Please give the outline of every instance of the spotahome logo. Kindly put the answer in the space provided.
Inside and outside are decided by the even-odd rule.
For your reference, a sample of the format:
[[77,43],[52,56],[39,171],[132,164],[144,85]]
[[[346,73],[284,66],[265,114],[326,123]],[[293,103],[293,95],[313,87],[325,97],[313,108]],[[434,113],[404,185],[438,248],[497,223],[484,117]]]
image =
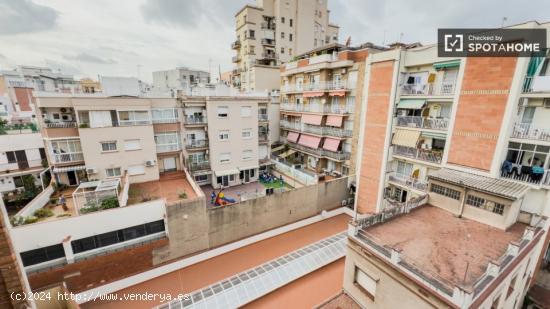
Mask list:
[[547,42],[546,29],[438,29],[438,57],[529,57],[534,53],[539,53],[547,48]]

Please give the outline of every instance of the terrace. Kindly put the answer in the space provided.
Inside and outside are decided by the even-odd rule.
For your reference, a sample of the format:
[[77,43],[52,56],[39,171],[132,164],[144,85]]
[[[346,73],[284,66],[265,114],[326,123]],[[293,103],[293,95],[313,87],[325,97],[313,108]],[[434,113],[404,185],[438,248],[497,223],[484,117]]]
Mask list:
[[186,199],[193,199],[197,197],[197,194],[183,172],[170,172],[172,173],[167,173],[160,176],[159,180],[141,183],[130,184],[128,195],[128,204],[135,204],[161,198],[165,199],[167,203],[171,203]]
[[[520,258],[522,253],[541,231],[545,219],[540,219],[533,228],[521,223],[516,223],[506,230],[496,228],[471,220],[457,217],[443,209],[427,204],[428,197],[426,195],[405,203],[392,205],[379,214],[353,222],[350,237],[381,259],[388,261],[390,266],[414,278],[443,298],[462,307],[468,307],[463,301],[471,304],[516,258]],[[466,296],[456,294],[466,293]]]

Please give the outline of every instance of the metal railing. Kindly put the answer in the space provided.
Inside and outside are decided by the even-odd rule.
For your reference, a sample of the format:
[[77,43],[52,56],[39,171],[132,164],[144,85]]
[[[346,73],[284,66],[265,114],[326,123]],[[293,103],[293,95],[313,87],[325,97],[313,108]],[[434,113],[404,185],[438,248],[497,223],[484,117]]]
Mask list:
[[435,163],[441,163],[442,157],[442,152],[438,152],[430,150],[415,148],[397,145],[393,145],[393,154],[419,160]]
[[262,58],[267,59],[277,59],[277,55],[274,53],[269,53],[263,52],[262,54]]
[[281,111],[282,110],[304,112],[325,113],[328,114],[345,114],[352,113],[354,109],[354,106],[350,105],[343,106],[335,104],[306,104],[283,103],[280,106]]
[[513,126],[513,130],[511,136],[513,138],[526,139],[546,141],[550,141],[550,129],[544,128],[539,128],[529,123],[517,123]]
[[293,148],[304,152],[309,153],[322,157],[330,158],[336,160],[342,161],[347,160],[349,160],[351,156],[351,154],[352,153],[340,151],[342,152],[335,152],[324,149],[319,148],[315,149],[311,148],[295,143],[290,142],[286,141],[288,145]]
[[134,126],[149,125],[152,123],[151,120],[119,120],[118,125],[121,126]]
[[190,162],[189,165],[189,170],[192,172],[204,170],[210,170],[210,162],[208,161],[203,161],[201,162]]
[[412,188],[422,191],[427,191],[428,186],[428,182],[423,180],[418,179],[411,177],[410,176],[397,173],[393,173],[389,175],[389,180],[403,185]]
[[352,130],[348,130],[340,128],[310,125],[311,124],[303,124],[295,122],[291,122],[284,120],[280,120],[280,126],[284,129],[291,129],[303,132],[326,136],[339,137],[341,138],[346,137],[351,137],[353,134]]
[[512,164],[509,171],[504,170],[504,167],[501,171],[501,177],[516,181],[518,181],[535,185],[550,186],[550,170],[545,169],[543,173],[533,173],[532,167],[526,166],[522,166],[518,164]]
[[449,96],[454,94],[455,90],[456,82],[445,82],[447,83],[442,83],[434,84],[436,83],[420,84],[405,84],[401,86],[401,95],[408,95],[431,96]]
[[315,184],[318,183],[318,177],[314,174],[306,171],[302,169],[295,168],[295,167],[285,162],[279,161],[275,159],[271,160],[274,164],[274,169],[293,178],[297,181],[305,185]]
[[261,29],[264,30],[275,30],[276,28],[276,24],[274,23],[266,22],[262,22],[261,25]]
[[429,129],[438,130],[447,130],[449,125],[449,119],[445,118],[432,118],[417,116],[398,116],[396,120],[397,126],[408,127]]
[[261,41],[262,46],[263,45],[267,45],[274,46],[275,44],[275,40],[271,39],[267,39],[265,38],[261,39]]
[[268,121],[268,115],[266,114],[258,114],[258,119],[261,121]]
[[522,89],[523,93],[538,92],[550,92],[550,75],[545,75],[547,76],[526,76],[523,85]]
[[73,153],[65,153],[53,154],[52,156],[54,160],[55,163],[62,163],[75,162],[82,161],[84,160],[83,153],[81,152],[77,152]]
[[158,144],[156,145],[156,149],[157,153],[170,152],[177,151],[181,150],[181,149],[180,145],[176,143],[177,144]]
[[47,161],[42,159],[39,159],[35,160],[27,160],[0,164],[0,172],[14,171],[19,170],[23,170],[27,169],[40,167],[47,166]]
[[208,140],[204,139],[206,140],[196,140],[188,141],[186,145],[185,146],[186,149],[195,149],[207,147],[209,146],[209,144]]
[[172,123],[176,123],[180,120],[176,118],[159,118],[157,119],[152,119],[152,123],[155,124]]
[[207,118],[205,117],[186,117],[184,123],[187,125],[196,125],[207,124]]
[[69,121],[65,122],[44,122],[44,126],[47,128],[75,128],[77,127],[77,123],[74,121]]

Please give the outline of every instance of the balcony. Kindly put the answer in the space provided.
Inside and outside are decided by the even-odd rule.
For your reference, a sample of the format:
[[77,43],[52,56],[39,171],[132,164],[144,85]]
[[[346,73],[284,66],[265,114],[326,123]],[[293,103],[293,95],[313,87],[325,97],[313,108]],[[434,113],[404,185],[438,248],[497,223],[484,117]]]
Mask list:
[[396,125],[398,126],[410,128],[416,128],[438,130],[447,130],[449,123],[449,119],[445,118],[430,118],[418,116],[400,116],[395,120],[397,120]]
[[268,39],[264,38],[260,40],[262,45],[271,46],[275,46],[275,40],[271,39]]
[[261,121],[268,121],[268,115],[266,114],[258,114],[258,120]]
[[296,122],[291,122],[284,120],[280,120],[280,126],[284,129],[289,129],[318,135],[335,137],[340,138],[344,138],[351,137],[353,134],[352,130],[348,130],[340,128],[310,125],[311,124],[303,124]]
[[397,145],[393,145],[393,154],[396,155],[428,162],[433,163],[440,164],[442,160],[442,152],[423,149],[409,147]]
[[0,173],[11,172],[20,170],[24,170],[36,168],[41,168],[48,165],[47,160],[38,159],[36,160],[27,160],[14,162],[10,162],[2,164],[0,164]]
[[210,162],[208,161],[204,161],[200,162],[191,162],[188,167],[191,172],[203,171],[210,170]]
[[176,123],[180,120],[177,118],[161,118],[155,119],[156,118],[152,119],[152,123],[155,124],[169,124]]
[[426,192],[428,187],[428,183],[425,181],[410,177],[410,176],[405,175],[397,173],[393,172],[395,173],[390,174],[389,177],[389,181],[391,181],[405,186],[417,190]]
[[73,153],[61,153],[53,154],[52,157],[54,161],[54,163],[70,163],[75,162],[84,161],[84,157],[82,152],[75,152]]
[[[149,120],[119,120],[118,125],[119,126],[134,126],[151,125],[153,121]],[[115,126],[114,124],[113,126]]]
[[259,143],[267,143],[269,140],[268,134],[259,133],[258,138]]
[[176,144],[157,144],[156,147],[156,151],[157,153],[161,153],[172,152],[181,150],[181,148],[179,144],[175,143]]
[[505,161],[501,169],[501,177],[504,178],[516,181],[518,181],[534,185],[545,186],[550,186],[550,170],[546,169],[538,168],[534,168],[530,166],[523,166],[519,164],[512,163],[508,161]]
[[348,106],[342,106],[335,104],[321,104],[323,105],[315,104],[306,104],[283,103],[279,106],[281,110],[293,111],[302,112],[321,113],[326,114],[344,114],[353,113],[354,107],[350,105]]
[[47,128],[75,128],[77,127],[77,123],[74,121],[66,121],[62,122],[45,122],[44,125]]
[[189,117],[186,117],[184,123],[186,125],[206,125],[207,123],[207,117],[198,117],[193,116]]
[[189,150],[205,148],[209,146],[209,144],[208,140],[204,139],[206,140],[194,140],[190,141],[186,144],[185,148]]
[[273,52],[263,52],[262,54],[262,58],[265,59],[275,60],[277,59],[277,55]]
[[434,83],[422,84],[405,84],[401,86],[401,95],[406,96],[450,96],[454,95],[455,89],[455,83],[445,82],[447,83],[432,84]]
[[239,49],[241,46],[241,42],[238,40],[235,41],[231,43],[231,48],[234,49]]
[[264,30],[274,30],[276,29],[276,25],[275,23],[263,22],[261,24],[261,29]]
[[550,75],[546,75],[544,76],[527,76],[523,84],[523,88],[522,89],[523,93],[533,93],[550,92]]
[[234,63],[239,62],[241,61],[241,57],[239,56],[233,56],[232,58],[232,62]]
[[303,146],[303,145],[298,144],[290,142],[285,142],[291,147],[295,149],[321,157],[323,157],[333,159],[338,161],[342,161],[349,160],[351,156],[351,154],[347,152],[335,152],[324,149],[319,148],[315,149]]
[[524,139],[544,141],[550,141],[550,129],[543,128],[539,128],[529,123],[516,123],[513,128],[511,136],[513,138]]

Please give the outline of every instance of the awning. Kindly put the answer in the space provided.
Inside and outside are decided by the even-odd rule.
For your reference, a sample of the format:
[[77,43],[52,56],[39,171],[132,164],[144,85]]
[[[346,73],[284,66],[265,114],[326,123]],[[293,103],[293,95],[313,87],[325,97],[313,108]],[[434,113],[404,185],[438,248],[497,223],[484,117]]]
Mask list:
[[232,169],[221,171],[214,171],[215,176],[218,177],[232,175],[239,174],[239,170],[235,168],[236,169]]
[[329,115],[326,120],[326,125],[329,126],[337,127],[341,127],[343,119],[343,116]]
[[421,133],[420,131],[410,130],[401,129],[397,129],[393,137],[392,144],[394,145],[398,145],[408,147],[416,148],[417,143]]
[[304,92],[303,95],[304,98],[317,97],[323,96],[324,92],[316,91],[312,92]]
[[297,151],[295,150],[291,149],[279,155],[280,158],[285,158],[295,153]]
[[423,132],[420,134],[424,137],[439,139],[441,139],[445,140],[446,138],[446,134],[444,133],[425,132]]
[[326,137],[322,148],[330,151],[337,152],[338,150],[339,145],[341,141],[337,139],[327,138]]
[[260,167],[257,165],[253,166],[247,167],[238,167],[237,169],[240,171],[248,170],[253,169],[257,169]]
[[426,100],[420,99],[401,99],[397,105],[398,110],[399,109],[422,109],[426,103]]
[[436,63],[433,64],[433,67],[437,70],[445,68],[456,68],[460,66],[460,60],[450,60],[452,61],[448,61]]
[[322,117],[322,115],[303,115],[302,118],[302,122],[308,124],[317,125],[321,125]]
[[337,90],[329,92],[329,96],[345,96],[346,94],[346,90]]
[[289,132],[287,136],[287,141],[291,142],[296,143],[297,139],[298,141],[299,133],[293,132]]
[[83,165],[79,165],[77,166],[58,167],[54,167],[53,170],[54,173],[61,173],[70,171],[74,171],[85,170],[87,166]]
[[285,145],[281,145],[281,146],[276,147],[272,149],[271,148],[271,152],[276,152],[285,148]]
[[319,146],[321,138],[304,134],[302,134],[298,143],[299,144],[310,148],[317,149]]

